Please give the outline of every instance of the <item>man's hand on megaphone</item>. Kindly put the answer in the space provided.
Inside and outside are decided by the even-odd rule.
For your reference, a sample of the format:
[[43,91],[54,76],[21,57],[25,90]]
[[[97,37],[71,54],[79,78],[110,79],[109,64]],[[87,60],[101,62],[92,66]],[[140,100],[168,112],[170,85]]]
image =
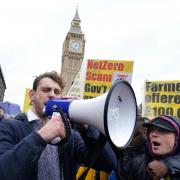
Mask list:
[[52,118],[48,121],[47,122],[42,128],[37,131],[43,139],[47,142],[51,142],[54,138],[59,137],[62,139],[66,137],[66,132],[64,124],[62,119],[60,115],[55,115],[57,116],[52,116]]

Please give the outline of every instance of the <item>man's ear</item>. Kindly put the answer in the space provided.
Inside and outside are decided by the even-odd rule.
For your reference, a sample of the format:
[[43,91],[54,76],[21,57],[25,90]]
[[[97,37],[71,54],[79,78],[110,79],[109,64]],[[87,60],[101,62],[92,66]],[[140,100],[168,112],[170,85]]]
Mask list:
[[35,91],[34,90],[30,90],[29,92],[29,96],[31,104],[32,104],[33,100],[34,102],[35,96]]

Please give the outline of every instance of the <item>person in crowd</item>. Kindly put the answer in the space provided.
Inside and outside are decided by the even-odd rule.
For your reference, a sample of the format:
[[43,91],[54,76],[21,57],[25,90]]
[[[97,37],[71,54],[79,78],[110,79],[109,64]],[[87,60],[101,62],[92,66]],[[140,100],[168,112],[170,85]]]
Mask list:
[[180,179],[180,151],[179,153],[180,147],[180,141],[179,137],[180,123],[175,117],[163,115],[156,117],[150,121],[143,124],[143,125],[147,130],[147,137],[143,143],[139,143],[142,145],[140,149],[137,145],[135,145],[136,149],[134,152],[134,150],[130,153],[125,150],[125,155],[121,153],[119,155],[118,170],[118,174],[125,179],[134,180],[132,179],[142,180],[146,180],[151,179],[156,180],[163,179],[174,179],[172,180]]
[[[118,166],[122,166],[121,171],[121,174],[120,172],[119,176],[123,176],[125,179],[129,176],[128,169],[131,169],[131,160],[137,157],[142,153],[143,153],[145,149],[146,139],[146,129],[142,126],[145,122],[149,121],[149,119],[145,117],[138,116],[137,118],[135,130],[134,136],[128,147],[121,153],[124,153],[123,158],[121,163],[121,161],[118,162]],[[122,162],[122,165],[121,164]]]
[[[99,130],[98,130],[95,128],[86,124],[74,123],[74,127],[81,135],[81,136],[86,144],[91,147],[96,146],[96,144],[94,144],[94,139],[96,139],[101,138],[99,137],[103,135],[101,134],[100,134]],[[111,172],[107,171],[98,171],[90,167],[85,178],[85,180],[108,180],[108,177]],[[76,179],[80,179],[78,178],[86,171],[88,167],[87,167],[82,164],[77,164],[77,170]],[[108,141],[105,140],[105,142],[103,142],[101,146],[97,148],[96,153],[99,153],[99,149],[100,149],[105,145],[107,149],[112,149]],[[92,156],[91,159],[96,158]]]
[[119,179],[123,180],[130,179],[131,176],[129,172],[129,169],[131,169],[132,161],[135,158],[145,151],[146,141],[146,129],[142,126],[145,122],[149,121],[149,119],[145,117],[142,117],[138,115],[136,122],[135,130],[133,138],[129,145],[124,149],[118,150],[120,149],[115,149],[118,161],[118,171],[113,171],[111,175],[110,176],[110,180],[114,180]]
[[[64,87],[64,83],[62,78],[57,72],[53,71],[51,72],[47,72],[36,77],[33,83],[33,87],[29,94],[31,100],[32,108],[25,114],[21,114],[11,120],[1,121],[0,126],[0,180],[71,180],[76,178],[76,166],[77,162],[87,165],[89,164],[94,147],[87,146],[78,132],[70,128],[70,132],[66,130],[67,125],[61,116],[53,116],[49,119],[44,113],[44,108],[49,99],[60,98],[64,98],[61,94]],[[104,147],[98,157],[96,162],[93,166],[96,170],[111,171],[116,167],[116,158],[113,151]],[[52,145],[51,141],[58,137],[61,139],[58,146]],[[94,141],[98,141],[95,138]]]

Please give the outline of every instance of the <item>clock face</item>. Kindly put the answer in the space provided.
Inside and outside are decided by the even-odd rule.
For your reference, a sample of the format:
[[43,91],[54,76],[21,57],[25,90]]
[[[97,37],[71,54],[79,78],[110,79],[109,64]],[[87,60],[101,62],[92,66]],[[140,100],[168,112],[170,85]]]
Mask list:
[[81,45],[80,44],[78,41],[73,41],[71,45],[72,48],[76,51],[78,51],[79,50]]

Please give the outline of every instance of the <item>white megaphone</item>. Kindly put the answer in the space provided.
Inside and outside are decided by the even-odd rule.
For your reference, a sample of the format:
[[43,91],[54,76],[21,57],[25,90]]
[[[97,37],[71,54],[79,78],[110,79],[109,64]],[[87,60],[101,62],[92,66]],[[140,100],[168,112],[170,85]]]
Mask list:
[[47,102],[45,111],[46,115],[51,116],[57,108],[62,108],[64,112],[70,120],[76,122],[90,125],[96,128],[107,137],[110,142],[118,148],[124,148],[128,146],[134,134],[137,112],[137,107],[135,95],[133,90],[130,84],[125,80],[115,82],[107,93],[92,99],[83,100],[71,99],[66,100],[60,99],[52,99]]

